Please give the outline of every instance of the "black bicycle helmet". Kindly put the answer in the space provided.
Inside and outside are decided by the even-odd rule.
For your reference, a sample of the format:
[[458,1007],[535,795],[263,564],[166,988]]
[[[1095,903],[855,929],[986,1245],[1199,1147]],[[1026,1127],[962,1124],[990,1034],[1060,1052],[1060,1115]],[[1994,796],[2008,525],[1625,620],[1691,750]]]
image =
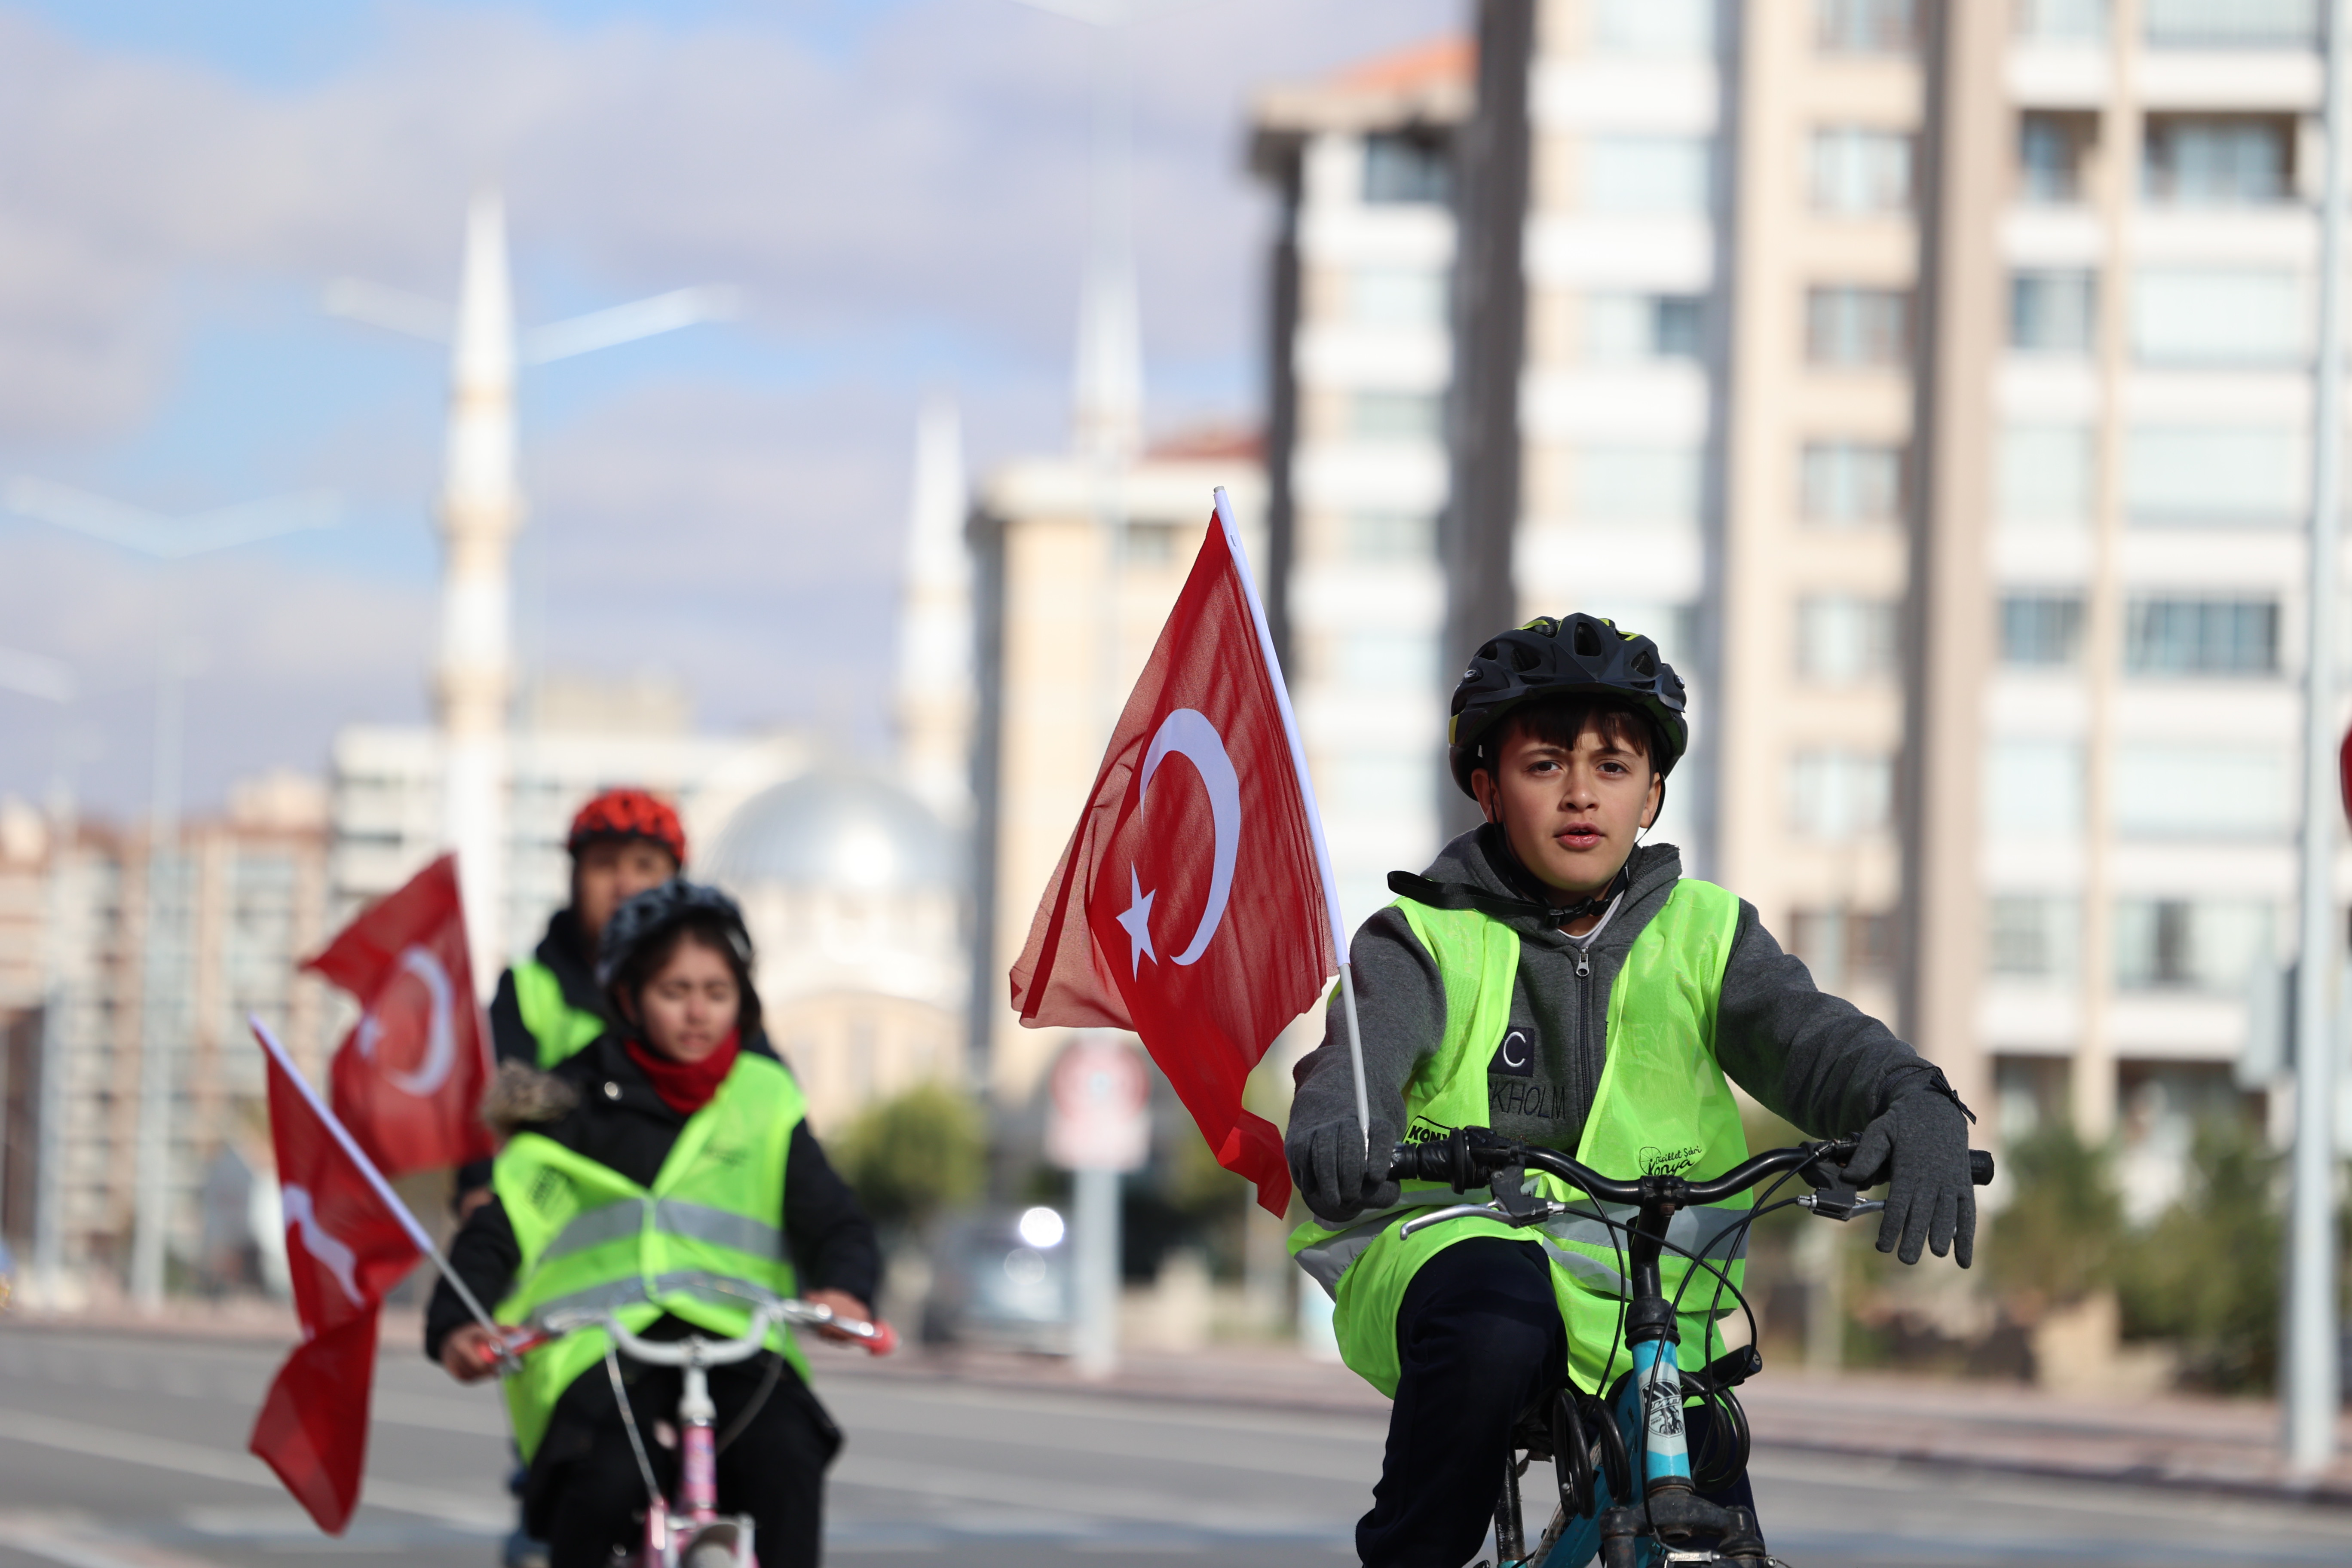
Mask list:
[[1512,710],[1534,699],[1575,694],[1621,697],[1633,702],[1653,720],[1664,751],[1654,761],[1662,778],[1688,747],[1685,686],[1650,637],[1620,630],[1611,620],[1579,613],[1561,618],[1543,616],[1498,636],[1477,649],[1452,698],[1448,758],[1458,786],[1475,798],[1469,775],[1485,762],[1483,742]]
[[676,879],[631,897],[615,910],[602,933],[595,967],[598,987],[608,992],[636,954],[682,923],[694,920],[717,927],[734,952],[740,972],[750,973],[753,950],[739,905],[728,894],[714,887]]

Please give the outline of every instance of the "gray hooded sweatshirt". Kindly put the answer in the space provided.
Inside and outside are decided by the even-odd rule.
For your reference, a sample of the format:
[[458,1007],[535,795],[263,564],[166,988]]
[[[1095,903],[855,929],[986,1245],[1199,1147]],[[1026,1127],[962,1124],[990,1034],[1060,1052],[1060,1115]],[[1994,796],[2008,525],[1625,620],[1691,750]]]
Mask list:
[[[1670,845],[1637,846],[1629,859],[1630,881],[1602,926],[1584,938],[1569,937],[1553,920],[1532,912],[1507,920],[1522,942],[1506,1036],[1489,1045],[1489,1125],[1503,1135],[1570,1153],[1579,1146],[1607,1057],[1606,1016],[1609,992],[1634,941],[1665,902],[1681,873],[1679,851]],[[1942,1086],[1942,1075],[1885,1026],[1843,1000],[1818,991],[1803,963],[1782,950],[1743,900],[1719,1001],[1715,1053],[1727,1076],[1761,1104],[1814,1137],[1856,1133],[1886,1108],[1900,1087]],[[1360,930],[1350,947],[1375,1145],[1394,1142],[1405,1125],[1404,1089],[1417,1068],[1435,1053],[1445,1032],[1446,999],[1438,967],[1393,906],[1378,910]],[[1295,1158],[1304,1134],[1327,1125],[1355,1125],[1354,1089],[1343,1015],[1336,995],[1328,1010],[1325,1041],[1297,1064],[1289,1127]],[[1427,879],[1525,902],[1527,894],[1496,868],[1509,853],[1491,824],[1453,839],[1426,871]]]

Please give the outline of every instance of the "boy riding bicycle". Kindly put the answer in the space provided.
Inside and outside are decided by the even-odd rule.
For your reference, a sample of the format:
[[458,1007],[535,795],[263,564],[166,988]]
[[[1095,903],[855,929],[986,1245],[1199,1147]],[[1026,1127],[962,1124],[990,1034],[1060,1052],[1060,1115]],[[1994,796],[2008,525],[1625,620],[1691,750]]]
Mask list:
[[[1600,1226],[1567,1226],[1535,1242],[1492,1220],[1462,1216],[1400,1237],[1401,1222],[1452,1193],[1403,1192],[1388,1175],[1391,1146],[1471,1126],[1565,1152],[1607,1175],[1721,1175],[1748,1153],[1730,1083],[1813,1135],[1863,1134],[1847,1179],[1891,1182],[1877,1247],[1916,1263],[1923,1245],[1969,1264],[1975,1221],[1965,1110],[1938,1069],[1847,1002],[1819,993],[1802,963],[1780,950],[1749,905],[1717,886],[1684,878],[1673,846],[1640,846],[1687,741],[1683,684],[1650,639],[1579,614],[1505,632],[1480,648],[1453,698],[1449,761],[1486,822],[1446,846],[1423,877],[1392,876],[1399,900],[1364,923],[1350,949],[1372,1127],[1359,1127],[1344,1022],[1334,1013],[1323,1045],[1300,1062],[1286,1146],[1311,1219],[1292,1237],[1293,1254],[1337,1300],[1335,1327],[1346,1363],[1394,1399],[1382,1476],[1356,1539],[1366,1565],[1465,1563],[1493,1517],[1512,1430],[1524,1411],[1567,1377],[1589,1391],[1628,1360],[1621,1337],[1620,1240]],[[1703,1211],[1687,1243],[1738,1281],[1736,1240],[1706,1247],[1739,1213]],[[1682,1298],[1681,1340],[1694,1362],[1706,1341],[1712,1279],[1703,1275]],[[1744,1474],[1712,1500],[1753,1508]],[[1666,1259],[1668,1295],[1696,1265]],[[1691,1441],[1704,1442],[1705,1409],[1691,1410]]]

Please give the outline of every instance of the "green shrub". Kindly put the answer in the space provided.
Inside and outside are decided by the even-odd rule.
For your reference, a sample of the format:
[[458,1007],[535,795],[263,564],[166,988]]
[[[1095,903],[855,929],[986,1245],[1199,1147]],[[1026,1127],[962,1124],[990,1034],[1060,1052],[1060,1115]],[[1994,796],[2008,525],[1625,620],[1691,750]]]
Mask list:
[[979,1194],[984,1183],[987,1134],[983,1110],[970,1097],[941,1084],[927,1084],[868,1106],[829,1144],[832,1158],[877,1226],[918,1228],[937,1212],[969,1201]]
[[1987,1260],[1994,1285],[2031,1313],[2037,1306],[2069,1306],[2110,1282],[2125,1226],[2121,1199],[2115,1184],[2111,1150],[2082,1141],[2070,1121],[2060,1118],[2013,1142],[2004,1152],[2004,1183],[2011,1195],[2007,1205],[1992,1218]]
[[2273,1152],[2250,1118],[2223,1115],[2202,1120],[2196,1130],[2184,1190],[2147,1230],[2130,1237],[2117,1254],[2116,1276],[2126,1338],[2173,1340],[2180,1348],[2184,1374],[2197,1384],[2225,1391],[2267,1389],[2275,1380],[2280,1321],[2284,1223],[2280,1209],[2278,1174],[2282,1156]]

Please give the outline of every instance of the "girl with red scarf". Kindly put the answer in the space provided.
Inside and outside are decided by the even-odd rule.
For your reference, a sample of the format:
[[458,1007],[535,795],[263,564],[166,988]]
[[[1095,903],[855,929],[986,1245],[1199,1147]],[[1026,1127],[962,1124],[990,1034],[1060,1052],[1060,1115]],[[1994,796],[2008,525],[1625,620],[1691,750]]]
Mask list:
[[[620,1026],[547,1073],[509,1062],[502,1067],[488,1114],[509,1130],[521,1124],[649,1188],[688,1121],[718,1094],[742,1056],[775,1057],[761,1029],[751,946],[739,910],[723,892],[677,880],[639,894],[622,904],[603,933],[596,969]],[[730,1434],[717,1463],[721,1511],[751,1513],[761,1560],[772,1568],[812,1568],[818,1560],[824,1471],[841,1440],[837,1428],[792,1366],[771,1352],[709,1374],[719,1433]],[[614,1545],[632,1545],[641,1527],[645,1492],[611,1381],[603,1374],[577,1378],[561,1396],[532,1459],[523,1498],[527,1526],[550,1546],[551,1568],[602,1568]],[[792,1132],[780,1208],[801,1295],[852,1320],[869,1320],[880,1259],[872,1227],[803,1121]],[[502,1203],[495,1197],[471,1215],[450,1247],[450,1263],[480,1300],[495,1303],[512,1289],[522,1253]],[[496,1371],[491,1342],[445,1281],[427,1308],[425,1353],[463,1381],[476,1381]],[[640,1433],[667,1432],[677,1416],[679,1373],[622,1360],[624,1381]],[[651,1444],[651,1458],[666,1491],[675,1485],[676,1450]],[[645,1332],[654,1338],[684,1336],[689,1325],[666,1315]]]

